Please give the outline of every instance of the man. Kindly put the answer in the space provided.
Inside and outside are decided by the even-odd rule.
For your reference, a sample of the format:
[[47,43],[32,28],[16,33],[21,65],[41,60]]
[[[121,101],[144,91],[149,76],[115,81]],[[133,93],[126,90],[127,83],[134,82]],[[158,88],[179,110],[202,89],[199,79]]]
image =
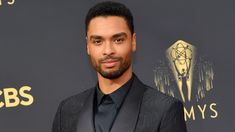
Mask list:
[[120,3],[107,1],[99,3],[90,9],[86,17],[86,30],[87,52],[95,69],[97,72],[98,82],[96,86],[76,95],[62,101],[56,114],[53,125],[53,132],[187,132],[183,112],[183,106],[181,102],[173,98],[163,94],[154,89],[142,83],[132,71],[132,63],[131,65],[132,56],[136,49],[136,33],[134,32],[133,19],[130,10]]

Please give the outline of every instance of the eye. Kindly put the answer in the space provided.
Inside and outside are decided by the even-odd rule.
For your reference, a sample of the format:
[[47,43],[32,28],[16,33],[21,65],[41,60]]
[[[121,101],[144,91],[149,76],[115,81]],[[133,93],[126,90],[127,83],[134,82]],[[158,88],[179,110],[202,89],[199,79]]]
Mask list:
[[118,38],[114,40],[114,43],[119,44],[123,43],[124,39],[125,38]]
[[92,40],[92,43],[96,45],[98,45],[102,44],[102,41],[99,39],[96,39]]

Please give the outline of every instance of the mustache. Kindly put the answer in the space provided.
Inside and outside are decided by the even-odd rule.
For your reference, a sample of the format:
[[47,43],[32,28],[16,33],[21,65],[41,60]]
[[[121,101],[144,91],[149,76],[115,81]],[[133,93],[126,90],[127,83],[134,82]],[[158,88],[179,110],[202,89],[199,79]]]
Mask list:
[[111,56],[106,56],[106,57],[99,59],[100,64],[101,63],[105,63],[104,62],[112,60],[113,61],[119,61],[123,58],[119,57]]

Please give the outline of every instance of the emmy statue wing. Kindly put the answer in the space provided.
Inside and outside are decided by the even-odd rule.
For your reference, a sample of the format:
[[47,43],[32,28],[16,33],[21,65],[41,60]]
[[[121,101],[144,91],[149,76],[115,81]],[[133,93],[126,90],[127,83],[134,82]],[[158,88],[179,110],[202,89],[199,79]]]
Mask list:
[[209,90],[213,89],[213,81],[214,77],[213,64],[209,61],[205,60],[204,58],[200,58],[198,64],[197,62],[196,70],[198,77],[197,75],[198,79],[197,77],[198,82],[197,91],[197,100],[199,100],[205,97],[206,96],[206,92],[211,91]]
[[171,70],[167,64],[168,63],[164,61],[160,61],[157,65],[154,70],[154,82],[157,89],[161,92],[174,97],[175,95],[175,89],[172,89],[176,87],[173,87],[173,81],[174,79],[172,75],[173,75],[171,71]]

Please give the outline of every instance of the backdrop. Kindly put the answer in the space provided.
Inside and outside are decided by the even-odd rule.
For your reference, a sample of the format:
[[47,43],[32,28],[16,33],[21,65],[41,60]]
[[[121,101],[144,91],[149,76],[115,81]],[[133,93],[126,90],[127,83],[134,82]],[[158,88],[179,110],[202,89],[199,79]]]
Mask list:
[[[230,132],[234,130],[234,125],[233,121],[235,117],[234,95],[235,91],[234,87],[235,63],[233,56],[235,48],[234,44],[235,40],[235,2],[231,0],[136,0],[132,1],[120,0],[130,8],[134,16],[137,36],[137,51],[134,56],[134,71],[142,81],[164,93],[168,94],[183,101],[185,106],[185,118],[189,132]],[[84,19],[89,8],[99,1],[97,0],[30,0],[0,0],[0,118],[0,132],[50,132],[54,116],[60,101],[65,98],[85,90],[95,85],[96,81],[96,75],[90,63],[89,58],[86,53],[86,49],[84,27]]]

